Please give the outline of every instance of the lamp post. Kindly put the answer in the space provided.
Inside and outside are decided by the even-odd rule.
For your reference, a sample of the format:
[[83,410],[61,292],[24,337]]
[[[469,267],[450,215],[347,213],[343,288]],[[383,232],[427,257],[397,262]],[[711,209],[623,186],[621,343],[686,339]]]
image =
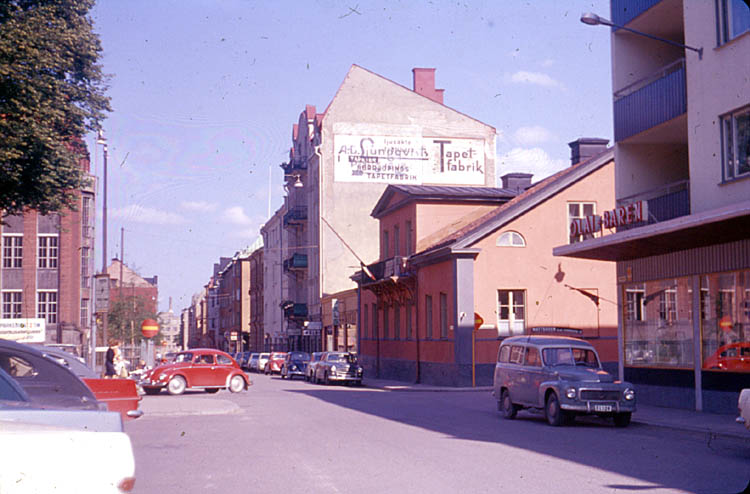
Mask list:
[[655,40],[669,44],[678,47],[691,50],[697,52],[700,60],[702,58],[703,48],[697,48],[646,33],[622,26],[614,23],[593,13],[585,13],[581,15],[580,21],[585,24],[594,26],[597,25],[603,25],[617,28]]
[[108,153],[107,140],[100,128],[97,138],[96,143],[103,146],[103,198],[102,221],[102,265],[100,286],[106,290],[106,295],[107,303],[101,305],[100,310],[101,330],[102,344],[107,345],[108,343],[107,337],[109,294],[109,281],[106,268],[107,264],[107,170],[108,168],[107,163]]

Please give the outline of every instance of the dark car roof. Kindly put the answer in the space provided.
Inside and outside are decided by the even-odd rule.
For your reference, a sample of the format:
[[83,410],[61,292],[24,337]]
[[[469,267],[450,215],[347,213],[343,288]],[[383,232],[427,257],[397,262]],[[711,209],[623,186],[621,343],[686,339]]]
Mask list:
[[594,348],[588,341],[577,338],[566,336],[542,335],[523,335],[506,338],[502,341],[502,345],[513,344],[522,344],[529,343],[542,346],[549,345],[574,345]]
[[[43,346],[39,346],[38,348],[43,354],[71,370],[76,375],[83,378],[98,378],[99,376],[91,369],[82,362],[77,356],[55,347]],[[64,362],[60,362],[61,359]]]

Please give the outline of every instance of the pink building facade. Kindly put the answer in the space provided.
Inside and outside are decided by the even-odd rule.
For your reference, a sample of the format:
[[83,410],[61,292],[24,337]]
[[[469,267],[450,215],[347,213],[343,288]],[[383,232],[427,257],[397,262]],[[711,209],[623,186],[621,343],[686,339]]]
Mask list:
[[[612,263],[553,257],[553,246],[581,240],[583,236],[571,235],[570,222],[591,212],[614,209],[614,153],[599,139],[572,142],[574,165],[532,186],[528,174],[505,174],[502,189],[481,189],[462,187],[389,186],[371,214],[380,222],[380,262],[369,265],[354,277],[360,282],[360,357],[368,373],[385,378],[455,386],[490,385],[499,342],[506,336],[544,332],[571,334],[592,341],[609,370],[618,369],[616,272]],[[492,190],[497,192],[497,202],[482,202]],[[475,312],[484,320],[475,332]]]

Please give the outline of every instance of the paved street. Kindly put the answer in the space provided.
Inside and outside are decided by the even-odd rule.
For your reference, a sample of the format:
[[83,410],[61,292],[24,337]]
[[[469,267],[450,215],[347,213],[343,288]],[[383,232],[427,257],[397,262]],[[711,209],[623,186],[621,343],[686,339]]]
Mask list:
[[366,388],[328,387],[253,374],[254,386],[247,392],[235,395],[223,390],[217,394],[191,393],[176,398],[165,394],[143,397],[144,417],[125,425],[134,445],[137,467],[136,493],[255,492],[576,492],[678,492],[741,493],[750,478],[750,440],[675,430],[636,423],[625,429],[615,429],[610,423],[596,419],[578,420],[573,427],[549,428],[541,415],[521,413],[514,422],[501,419],[488,392],[397,392]]

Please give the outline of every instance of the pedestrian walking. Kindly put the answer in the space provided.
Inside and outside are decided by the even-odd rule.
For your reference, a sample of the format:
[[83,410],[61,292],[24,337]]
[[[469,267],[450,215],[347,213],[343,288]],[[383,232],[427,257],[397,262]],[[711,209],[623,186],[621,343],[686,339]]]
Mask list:
[[109,347],[106,353],[105,358],[105,378],[113,378],[117,376],[117,370],[115,365],[117,357],[119,353],[119,341],[115,339],[109,340]]

